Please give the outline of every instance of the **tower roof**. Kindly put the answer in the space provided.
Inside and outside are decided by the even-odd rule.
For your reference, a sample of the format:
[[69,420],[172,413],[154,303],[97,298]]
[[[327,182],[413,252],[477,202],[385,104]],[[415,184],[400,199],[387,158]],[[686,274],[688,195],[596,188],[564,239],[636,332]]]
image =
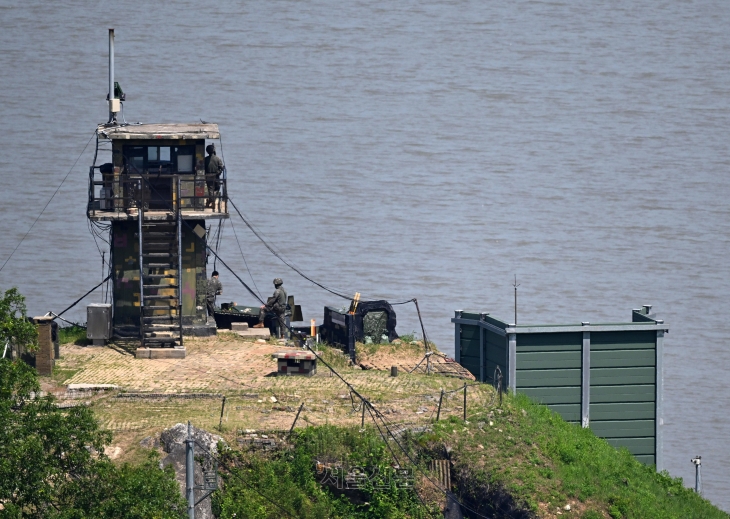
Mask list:
[[192,124],[178,123],[164,123],[160,124],[132,124],[124,126],[112,126],[98,125],[98,132],[100,137],[112,140],[123,139],[219,139],[220,135],[218,125],[214,123],[196,123]]

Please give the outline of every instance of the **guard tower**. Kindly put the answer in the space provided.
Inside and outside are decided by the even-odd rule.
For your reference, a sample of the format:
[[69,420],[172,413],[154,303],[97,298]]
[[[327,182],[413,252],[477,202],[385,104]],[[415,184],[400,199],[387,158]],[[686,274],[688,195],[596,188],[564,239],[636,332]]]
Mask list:
[[[211,220],[227,219],[227,172],[206,177],[206,145],[221,141],[217,124],[129,124],[116,121],[126,95],[114,80],[114,29],[109,29],[109,121],[97,127],[97,152],[89,173],[87,216],[91,222],[106,222],[109,227],[110,265],[112,285],[112,327],[114,336],[139,339],[138,358],[184,357],[183,335],[210,335],[216,333],[214,320],[206,313],[207,271],[207,223]],[[111,151],[111,162],[96,165],[99,150]]]
[[[148,124],[120,126],[106,124],[97,128],[100,141],[107,140],[111,143],[112,162],[90,168],[88,219],[111,222],[110,242],[113,289],[113,333],[119,337],[139,337],[141,344],[140,356],[149,354],[149,348],[183,348],[183,334],[207,335],[215,333],[215,322],[208,323],[205,301],[207,284],[206,221],[228,218],[226,172],[219,177],[205,178],[205,141],[221,139],[217,124]],[[169,351],[167,356],[185,356],[182,352],[176,355]]]

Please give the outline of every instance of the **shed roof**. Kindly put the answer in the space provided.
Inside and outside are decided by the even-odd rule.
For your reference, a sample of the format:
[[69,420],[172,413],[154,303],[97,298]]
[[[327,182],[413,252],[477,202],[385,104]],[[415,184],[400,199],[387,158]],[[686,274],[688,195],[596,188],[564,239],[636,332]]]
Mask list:
[[112,126],[98,125],[98,132],[101,137],[114,140],[121,139],[219,139],[220,135],[218,125],[214,123],[195,123],[191,124],[181,123],[164,123],[160,124],[132,124],[124,126]]

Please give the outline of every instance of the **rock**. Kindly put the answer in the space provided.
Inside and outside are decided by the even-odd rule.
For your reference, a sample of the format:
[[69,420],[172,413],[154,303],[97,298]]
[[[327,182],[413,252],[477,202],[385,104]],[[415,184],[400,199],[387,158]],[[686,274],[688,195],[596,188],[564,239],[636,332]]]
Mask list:
[[267,341],[263,339],[258,339],[257,338],[256,343],[263,344],[267,343]]
[[147,436],[140,441],[140,446],[147,448],[156,448],[160,446],[160,442],[158,438],[157,437]]
[[571,508],[570,504],[567,504],[562,508],[566,511],[570,511],[571,509]]
[[122,453],[122,449],[118,446],[107,446],[104,450],[104,454],[109,457],[109,459],[113,460],[118,458]]
[[392,341],[392,344],[397,345],[398,345],[402,344],[402,340],[400,339],[394,339],[396,340]]
[[[180,448],[185,451],[185,440],[187,437],[187,424],[179,423],[174,426],[162,432],[160,436],[160,442],[165,452],[170,453]],[[204,446],[210,450],[213,454],[217,454],[217,445],[218,441],[223,441],[222,437],[208,432],[204,430],[192,427],[192,434],[197,443]]]
[[270,396],[272,397],[269,397],[270,402],[275,403],[278,401],[275,396]]
[[521,410],[523,416],[526,417],[527,415],[527,411],[524,409]]
[[[161,462],[162,467],[172,466],[183,497],[185,499],[186,475],[185,471],[186,447],[184,442],[187,437],[187,424],[178,423],[174,426],[162,432],[159,438],[164,450],[169,453]],[[196,440],[195,453],[196,458],[204,458],[202,450],[197,444],[206,446],[213,454],[217,454],[217,441],[223,441],[221,437],[210,433],[204,430],[192,427],[192,436]],[[195,516],[199,519],[214,519],[210,499],[205,499],[195,507]],[[203,469],[200,462],[196,459],[194,473],[195,485],[203,485]],[[195,491],[197,496],[200,491]]]

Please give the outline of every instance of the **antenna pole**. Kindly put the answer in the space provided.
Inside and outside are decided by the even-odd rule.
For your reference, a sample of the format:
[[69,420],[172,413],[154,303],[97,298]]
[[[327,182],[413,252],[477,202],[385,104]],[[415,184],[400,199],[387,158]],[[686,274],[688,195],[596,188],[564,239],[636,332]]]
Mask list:
[[109,122],[112,122],[115,118],[115,112],[111,109],[113,108],[114,92],[114,29],[110,27],[109,32],[109,104]]
[[516,278],[516,274],[515,274],[513,287],[514,285],[514,324],[517,325],[517,287],[521,284],[517,284]]

